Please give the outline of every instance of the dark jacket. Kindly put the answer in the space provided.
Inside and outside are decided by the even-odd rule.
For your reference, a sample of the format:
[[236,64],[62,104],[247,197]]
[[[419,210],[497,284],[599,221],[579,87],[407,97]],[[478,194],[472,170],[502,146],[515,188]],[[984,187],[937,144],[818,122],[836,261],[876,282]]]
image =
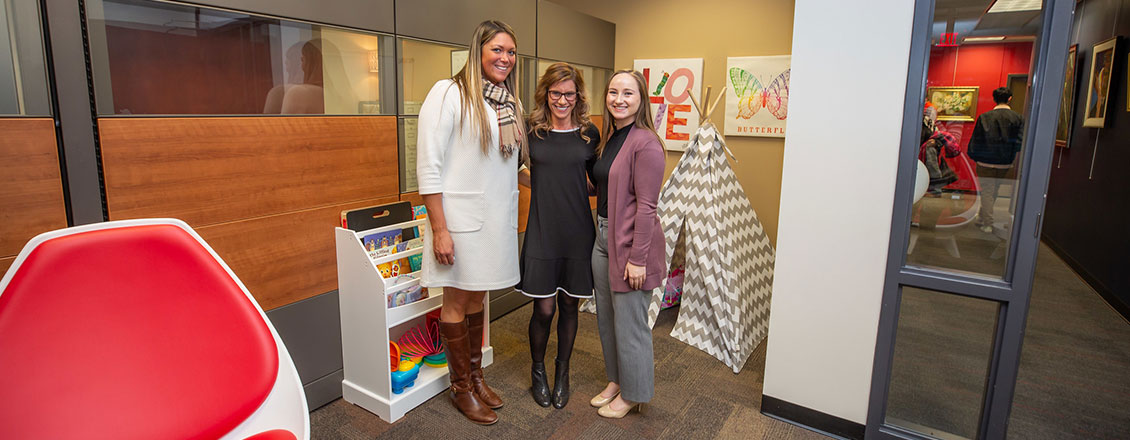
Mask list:
[[1008,165],[1013,163],[1017,152],[1021,150],[1021,138],[1023,126],[1023,120],[1021,116],[1010,109],[1001,108],[992,110],[983,114],[978,118],[969,144],[968,151],[970,158],[981,163],[999,165]]

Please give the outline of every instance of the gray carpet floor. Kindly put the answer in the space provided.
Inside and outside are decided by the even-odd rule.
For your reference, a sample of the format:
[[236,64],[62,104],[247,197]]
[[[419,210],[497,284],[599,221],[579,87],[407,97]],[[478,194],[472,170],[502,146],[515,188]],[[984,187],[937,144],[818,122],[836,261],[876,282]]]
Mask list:
[[[751,439],[819,439],[825,436],[764,416],[759,413],[765,351],[764,344],[754,353],[743,371],[736,375],[714,358],[669,336],[676,317],[674,309],[662,312],[653,332],[654,351],[656,359],[656,395],[644,414],[631,414],[620,420],[603,419],[587,402],[606,385],[595,315],[581,312],[578,335],[571,361],[571,381],[573,396],[564,409],[541,408],[529,396],[529,350],[526,337],[531,308],[528,304],[491,323],[495,363],[484,370],[488,381],[505,401],[498,424],[484,427],[467,422],[451,405],[444,393],[433,398],[391,425],[363,409],[339,399],[311,413],[312,437],[316,439],[442,439],[457,438],[508,439],[693,439],[716,438]],[[556,337],[551,335],[547,358],[550,377],[556,349]]]
[[[529,358],[525,334],[531,310],[527,305],[491,323],[496,363],[486,369],[487,379],[506,401],[497,424],[486,428],[466,422],[442,395],[433,398],[391,425],[363,409],[339,399],[311,413],[312,436],[316,439],[433,439],[462,438],[519,439],[551,438],[614,439],[654,438],[675,439],[796,439],[825,438],[816,433],[764,416],[759,413],[765,354],[763,343],[740,374],[734,375],[713,357],[669,337],[677,309],[663,312],[653,333],[656,361],[656,397],[646,413],[619,420],[602,419],[587,403],[605,384],[595,316],[583,313],[572,363],[573,398],[565,409],[540,408],[529,398]],[[1046,247],[1041,247],[1009,432],[1011,439],[1130,439],[1130,326]],[[995,321],[996,305],[918,291],[904,302],[905,313],[915,318],[900,325],[899,334],[905,337],[897,350],[890,416],[954,434],[973,433],[984,381],[990,328]],[[962,243],[963,260],[992,254],[993,245],[980,250]],[[944,250],[923,242],[917,251],[943,258]],[[556,341],[551,337],[547,364],[551,367]]]

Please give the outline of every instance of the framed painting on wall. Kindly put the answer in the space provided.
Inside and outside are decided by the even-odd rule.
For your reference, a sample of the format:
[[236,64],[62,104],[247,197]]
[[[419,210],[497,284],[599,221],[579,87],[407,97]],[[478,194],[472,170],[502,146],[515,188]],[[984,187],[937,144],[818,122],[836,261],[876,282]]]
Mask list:
[[954,87],[927,87],[927,93],[928,101],[934,105],[938,112],[937,121],[958,121],[971,122],[975,121],[978,98],[978,86],[956,86]]
[[1095,45],[1092,52],[1091,67],[1089,75],[1085,116],[1083,126],[1101,128],[1105,126],[1105,118],[1114,65],[1114,57],[1116,50],[1117,37],[1115,37]]
[[647,101],[651,107],[656,129],[667,151],[684,151],[692,134],[699,128],[699,117],[692,105],[690,97],[701,101],[701,83],[703,63],[702,57],[693,59],[634,59],[634,70],[641,72],[647,81]]
[[791,69],[791,55],[776,56],[732,57],[727,58],[727,80],[725,115],[725,136],[759,136],[785,138]]
[[1077,53],[1078,43],[1069,47],[1066,65],[1065,74],[1064,85],[1060,108],[1055,141],[1055,145],[1061,147],[1069,147],[1074,111],[1077,62]]

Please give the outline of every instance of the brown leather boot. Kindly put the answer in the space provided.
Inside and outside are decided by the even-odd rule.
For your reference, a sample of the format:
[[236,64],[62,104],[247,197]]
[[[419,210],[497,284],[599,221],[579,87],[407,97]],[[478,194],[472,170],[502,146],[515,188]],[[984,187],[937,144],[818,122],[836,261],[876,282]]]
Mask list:
[[468,326],[470,349],[471,379],[476,396],[485,404],[493,409],[497,409],[503,406],[502,400],[490,387],[485,384],[483,373],[481,368],[484,319],[484,311],[473,314],[467,314],[466,319]]
[[449,370],[451,383],[450,396],[452,403],[460,412],[472,422],[483,425],[489,425],[497,422],[498,417],[495,412],[476,397],[470,375],[471,370],[468,335],[468,328],[466,322],[450,323],[439,321],[440,334],[446,349],[446,358]]

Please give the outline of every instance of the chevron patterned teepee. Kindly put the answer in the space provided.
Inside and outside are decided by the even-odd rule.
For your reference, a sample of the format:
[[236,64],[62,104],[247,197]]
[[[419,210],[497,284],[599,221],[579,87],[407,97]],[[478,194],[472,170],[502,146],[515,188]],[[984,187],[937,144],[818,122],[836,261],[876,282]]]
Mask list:
[[[725,156],[730,151],[715,127],[708,122],[700,127],[691,139],[687,149],[661,191],[658,203],[658,213],[666,240],[667,261],[671,261],[680,239],[685,247],[685,274],[680,312],[671,335],[716,357],[737,373],[742,369],[749,356],[767,335],[774,257],[774,251],[766,234]],[[656,295],[649,309],[650,322],[658,315],[662,295]]]

